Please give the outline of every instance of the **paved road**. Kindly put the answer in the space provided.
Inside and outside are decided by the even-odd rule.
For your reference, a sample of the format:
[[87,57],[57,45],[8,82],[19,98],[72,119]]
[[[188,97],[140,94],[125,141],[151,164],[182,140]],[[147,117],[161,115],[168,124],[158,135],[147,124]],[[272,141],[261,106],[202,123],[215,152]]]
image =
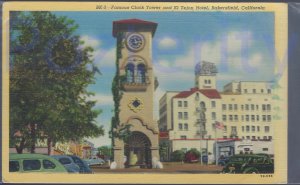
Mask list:
[[199,174],[203,173],[208,174],[213,174],[220,173],[222,169],[222,167],[213,165],[201,165],[198,163],[191,164],[173,163],[163,163],[165,168],[161,169],[150,169],[132,168],[120,169],[110,170],[108,166],[107,165],[103,166],[92,167],[92,170],[96,173],[115,173],[113,174],[120,173],[176,173],[195,174]]

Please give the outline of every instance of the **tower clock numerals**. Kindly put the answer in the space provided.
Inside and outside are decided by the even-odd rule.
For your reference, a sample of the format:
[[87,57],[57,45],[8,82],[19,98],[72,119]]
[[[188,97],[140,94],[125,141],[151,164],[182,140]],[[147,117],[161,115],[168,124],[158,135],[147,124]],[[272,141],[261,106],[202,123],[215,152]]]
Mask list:
[[144,37],[140,34],[136,33],[131,33],[133,34],[128,35],[126,39],[126,44],[128,49],[132,51],[136,51],[135,52],[140,50],[143,49],[144,45],[145,45],[145,41]]

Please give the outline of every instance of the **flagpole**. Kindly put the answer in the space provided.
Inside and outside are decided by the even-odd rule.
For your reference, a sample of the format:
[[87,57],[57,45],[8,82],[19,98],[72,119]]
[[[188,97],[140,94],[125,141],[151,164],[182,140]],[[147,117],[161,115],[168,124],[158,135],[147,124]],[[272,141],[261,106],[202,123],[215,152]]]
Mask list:
[[217,129],[215,126],[215,152],[216,152],[215,156],[216,160],[215,158],[216,162],[216,165],[218,165],[218,153],[217,140]]

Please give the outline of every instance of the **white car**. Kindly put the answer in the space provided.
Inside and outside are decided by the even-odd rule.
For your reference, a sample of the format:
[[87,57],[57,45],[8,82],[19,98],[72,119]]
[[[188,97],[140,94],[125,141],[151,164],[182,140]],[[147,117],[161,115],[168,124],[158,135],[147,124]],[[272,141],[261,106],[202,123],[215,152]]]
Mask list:
[[105,164],[105,161],[103,159],[99,158],[94,158],[96,159],[85,159],[85,160],[89,166],[97,165],[101,165]]

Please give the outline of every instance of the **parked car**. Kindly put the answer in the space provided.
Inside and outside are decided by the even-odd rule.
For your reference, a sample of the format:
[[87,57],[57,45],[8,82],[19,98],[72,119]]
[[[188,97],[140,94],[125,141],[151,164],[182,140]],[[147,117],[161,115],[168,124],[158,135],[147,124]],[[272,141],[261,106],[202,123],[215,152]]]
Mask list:
[[225,166],[222,171],[224,173],[274,173],[274,164],[272,160],[268,155],[256,154],[248,154],[242,155],[244,154],[241,154],[237,155],[231,156],[228,162]]
[[87,159],[85,160],[88,165],[90,166],[101,165],[105,164],[105,161],[103,159],[99,158],[94,158],[96,159]]
[[77,156],[75,155],[69,155],[69,157],[71,157],[74,162],[80,167],[80,169],[79,173],[93,173],[88,164],[83,160]]
[[10,154],[9,157],[9,172],[19,172],[23,173],[34,172],[57,173],[67,173],[67,171],[63,165],[61,164],[56,160],[46,155],[38,154]]
[[78,173],[80,172],[80,168],[72,159],[72,158],[66,155],[51,155],[51,157],[57,160],[66,168],[69,173]]

